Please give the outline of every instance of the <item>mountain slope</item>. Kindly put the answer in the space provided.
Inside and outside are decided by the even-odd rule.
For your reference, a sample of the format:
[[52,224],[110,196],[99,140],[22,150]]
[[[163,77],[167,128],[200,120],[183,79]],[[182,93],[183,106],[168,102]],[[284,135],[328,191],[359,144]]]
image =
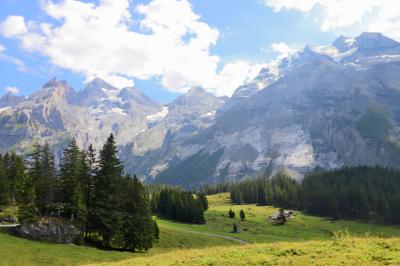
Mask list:
[[132,141],[134,135],[148,128],[146,116],[157,113],[161,110],[161,105],[152,101],[140,91],[135,88],[116,89],[104,81],[97,79],[90,83],[82,90],[77,92],[64,81],[53,79],[47,83],[39,90],[27,98],[14,105],[0,111],[0,151],[15,150],[22,153],[28,152],[35,140],[41,143],[48,142],[53,145],[60,155],[60,150],[70,138],[74,137],[79,145],[84,148],[91,142],[96,148],[100,148],[107,136],[112,132],[117,136],[118,143],[122,144]]
[[211,94],[200,88],[191,88],[188,93],[177,98],[176,100],[164,107],[162,111],[155,115],[147,116],[149,129],[138,134],[134,139],[131,144],[125,146],[122,151],[122,157],[127,164],[129,170],[146,176],[150,179],[177,162],[186,157],[192,152],[185,149],[181,149],[185,140],[197,134],[213,124],[218,109],[225,103],[225,99],[218,98]]
[[[304,51],[285,61],[287,66],[281,78],[264,89],[248,97],[237,100],[217,115],[215,123],[195,136],[187,139],[180,150],[192,151],[185,159],[175,163],[181,166],[171,172],[170,168],[159,174],[155,181],[178,180],[184,178],[176,174],[183,168],[185,173],[196,173],[203,162],[212,157],[217,161],[213,174],[193,181],[189,185],[196,186],[205,182],[240,179],[244,176],[263,172],[267,168],[273,173],[286,168],[298,177],[317,167],[332,168],[348,165],[383,165],[397,167],[400,162],[399,134],[400,116],[398,105],[400,98],[400,79],[397,74],[400,70],[400,62],[376,60],[357,60],[357,67],[348,63],[355,57],[347,58],[339,62],[324,54],[320,54],[307,47]],[[385,37],[382,45],[378,40],[372,46],[368,41],[364,46],[374,53],[383,55],[388,51],[392,53],[396,45],[388,47]],[[358,46],[365,39],[363,34],[357,41]],[[187,186],[188,182],[178,181]],[[188,165],[194,166],[187,169]]]
[[28,152],[34,141],[49,142],[58,152],[69,138],[74,137],[83,149],[91,142],[98,149],[111,132],[115,133],[120,149],[120,154],[129,172],[138,174],[149,182],[163,182],[191,187],[210,182],[241,179],[246,176],[267,172],[271,174],[286,169],[298,178],[315,168],[332,168],[348,165],[381,165],[398,167],[400,160],[400,76],[400,44],[378,33],[364,33],[355,38],[340,37],[330,46],[323,49],[307,46],[301,51],[262,70],[254,80],[239,87],[231,98],[219,98],[199,88],[194,88],[171,103],[164,106],[153,101],[136,88],[126,88],[118,89],[100,79],[92,80],[83,90],[75,91],[65,81],[51,80],[41,89],[27,98],[16,98],[12,95],[5,95],[0,102],[0,151],[15,150],[22,153]]

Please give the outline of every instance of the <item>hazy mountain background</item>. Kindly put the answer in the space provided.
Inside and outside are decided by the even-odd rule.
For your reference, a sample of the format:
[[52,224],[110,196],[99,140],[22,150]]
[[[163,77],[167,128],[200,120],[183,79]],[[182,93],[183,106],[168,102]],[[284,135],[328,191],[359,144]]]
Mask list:
[[35,141],[50,143],[59,157],[68,140],[73,137],[85,149],[91,142],[98,150],[111,131],[115,134],[120,148],[120,155],[130,172],[138,174],[149,182],[177,184],[190,187],[209,182],[240,179],[249,175],[261,174],[270,175],[285,168],[297,178],[317,168],[329,169],[349,165],[381,165],[397,167],[400,162],[400,44],[378,33],[364,33],[356,38],[339,37],[330,47],[306,46],[303,50],[269,68],[264,68],[252,82],[240,86],[231,98],[214,96],[201,88],[192,88],[188,93],[165,105],[155,102],[135,87],[119,89],[100,79],[94,80],[78,91],[70,87],[66,81],[51,80],[29,97],[21,97],[8,93],[0,98],[0,153],[13,150],[23,154],[29,153]]

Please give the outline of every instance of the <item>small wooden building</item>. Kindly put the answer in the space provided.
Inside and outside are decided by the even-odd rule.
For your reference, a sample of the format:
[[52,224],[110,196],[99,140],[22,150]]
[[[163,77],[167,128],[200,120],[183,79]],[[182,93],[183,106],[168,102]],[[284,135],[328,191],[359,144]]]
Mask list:
[[294,214],[294,211],[288,210],[280,210],[280,211],[272,215],[268,218],[271,223],[278,224],[283,224],[287,221],[293,218]]

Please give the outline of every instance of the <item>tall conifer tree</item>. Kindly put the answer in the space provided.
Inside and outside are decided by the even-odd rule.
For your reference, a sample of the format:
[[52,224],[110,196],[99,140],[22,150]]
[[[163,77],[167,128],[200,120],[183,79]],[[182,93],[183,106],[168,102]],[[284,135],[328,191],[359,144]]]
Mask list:
[[56,197],[58,196],[59,186],[58,177],[56,171],[54,155],[50,148],[49,144],[47,142],[43,147],[41,153],[41,162],[43,174],[43,179],[45,183],[43,185],[44,192],[47,194],[44,198],[46,207],[46,214],[55,214],[56,208],[56,203],[58,200]]
[[46,215],[47,189],[47,185],[43,169],[42,157],[41,155],[42,147],[38,143],[34,143],[34,150],[30,157],[29,164],[29,176],[33,183],[33,187],[35,188],[35,205],[38,209],[39,213],[42,215]]
[[86,239],[90,238],[90,234],[93,221],[93,213],[94,209],[93,208],[95,194],[95,187],[96,165],[96,158],[95,151],[91,143],[86,152],[82,154],[84,163],[84,170],[82,184],[83,192],[86,211],[85,234]]
[[95,227],[102,237],[103,246],[111,246],[113,237],[121,238],[116,235],[121,231],[122,221],[121,214],[117,211],[121,203],[120,185],[123,173],[123,167],[117,156],[117,148],[113,134],[110,135],[100,152],[98,167],[95,184],[95,210],[94,219]]
[[78,218],[82,221],[83,212],[84,208],[84,197],[81,184],[81,178],[83,174],[84,168],[82,157],[82,153],[79,149],[74,139],[72,139],[65,150],[64,150],[60,165],[60,175],[62,187],[61,192],[62,190],[63,215],[68,218]]

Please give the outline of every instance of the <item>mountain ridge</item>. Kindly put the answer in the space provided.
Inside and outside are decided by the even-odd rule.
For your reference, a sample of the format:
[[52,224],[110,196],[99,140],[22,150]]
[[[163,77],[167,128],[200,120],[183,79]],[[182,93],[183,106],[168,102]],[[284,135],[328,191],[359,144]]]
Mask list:
[[[120,148],[120,155],[130,172],[138,174],[149,182],[168,182],[192,187],[205,183],[240,179],[246,176],[280,171],[285,168],[298,178],[315,168],[333,168],[356,164],[395,166],[400,163],[400,113],[397,102],[400,98],[400,79],[397,74],[400,69],[400,44],[380,34],[374,33],[365,33],[355,38],[340,37],[327,49],[336,53],[327,53],[309,46],[272,66],[263,68],[253,81],[239,87],[231,98],[219,98],[201,88],[194,87],[171,103],[163,105],[152,100],[136,87],[118,89],[100,79],[95,79],[77,92],[64,81],[52,79],[31,96],[19,99],[0,109],[0,150],[5,151],[13,149],[22,153],[28,151],[33,140],[51,142],[58,152],[69,138],[74,137],[83,149],[91,142],[98,149],[110,131],[115,134]],[[378,129],[370,124],[381,125]]]

